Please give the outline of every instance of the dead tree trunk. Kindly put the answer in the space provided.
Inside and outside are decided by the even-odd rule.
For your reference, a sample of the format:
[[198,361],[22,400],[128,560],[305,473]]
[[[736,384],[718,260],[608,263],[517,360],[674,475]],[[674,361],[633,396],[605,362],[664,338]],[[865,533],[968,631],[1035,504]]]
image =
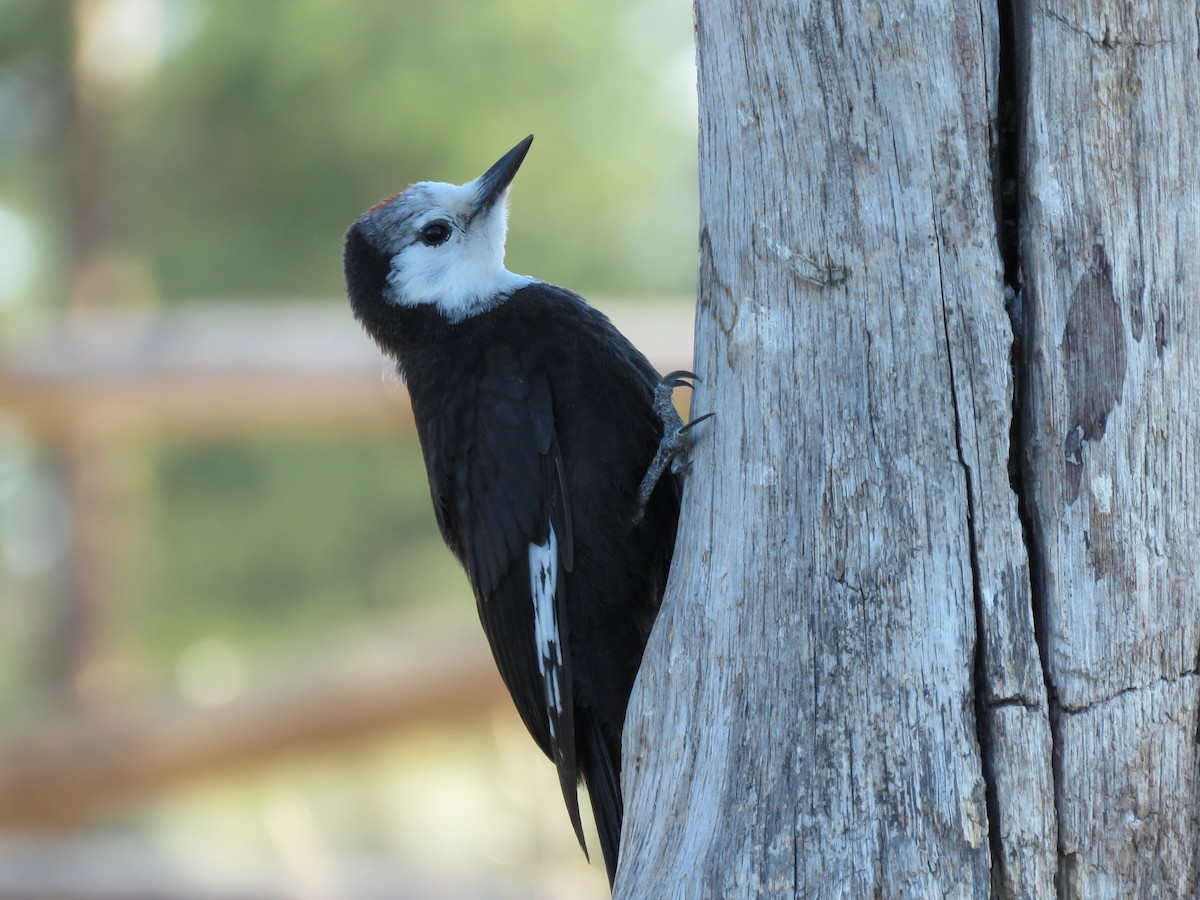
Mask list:
[[1197,700],[1200,689],[1200,275],[1200,6],[1193,2],[1075,2],[1019,5],[1014,36],[1024,83],[1020,154],[1020,258],[1025,284],[1020,322],[1024,378],[1022,422],[1035,594],[1052,702],[1060,890],[1064,897],[1195,897],[1200,890]]
[[647,653],[626,726],[626,821],[618,897],[907,897],[1188,896],[1197,889],[1196,770],[1200,433],[1189,390],[1200,383],[1199,71],[1196,8],[1128,20],[1103,2],[1026,5],[699,0],[696,7],[700,97],[701,249],[696,364],[704,379],[694,409],[718,413],[696,450],[671,586]]

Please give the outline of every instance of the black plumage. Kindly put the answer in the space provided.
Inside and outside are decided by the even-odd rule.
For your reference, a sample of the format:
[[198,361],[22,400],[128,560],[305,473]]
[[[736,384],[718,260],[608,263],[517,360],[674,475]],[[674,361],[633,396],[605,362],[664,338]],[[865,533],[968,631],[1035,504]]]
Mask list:
[[[540,748],[555,762],[573,826],[583,845],[576,794],[580,777],[589,789],[609,878],[615,871],[623,808],[620,784],[621,736],[628,699],[667,579],[679,510],[679,483],[670,472],[658,482],[639,520],[638,487],[659,445],[664,426],[652,403],[660,375],[600,312],[569,291],[497,269],[495,295],[468,292],[444,303],[428,283],[457,290],[452,261],[444,274],[429,262],[443,242],[462,241],[454,252],[481,255],[472,232],[483,217],[499,218],[501,260],[504,209],[493,210],[529,146],[525,141],[480,179],[463,187],[419,185],[365,214],[347,233],[344,262],[348,291],[355,315],[386,352],[393,356],[409,390],[438,525],[447,544],[466,569],[495,661],[525,724]],[[449,224],[449,239],[428,222]]]

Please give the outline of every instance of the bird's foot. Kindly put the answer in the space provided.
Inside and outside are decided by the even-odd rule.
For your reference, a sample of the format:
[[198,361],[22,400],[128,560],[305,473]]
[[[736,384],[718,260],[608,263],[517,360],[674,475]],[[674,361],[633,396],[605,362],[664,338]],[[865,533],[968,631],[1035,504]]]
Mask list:
[[663,425],[663,437],[656,453],[639,487],[637,511],[634,518],[634,525],[643,519],[650,497],[668,466],[673,474],[681,474],[690,467],[690,458],[686,452],[690,448],[693,438],[691,432],[698,424],[716,415],[711,413],[696,417],[684,425],[675,407],[672,398],[673,390],[678,387],[695,388],[688,380],[699,381],[699,377],[691,372],[680,370],[669,373],[661,378],[654,391],[653,406]]

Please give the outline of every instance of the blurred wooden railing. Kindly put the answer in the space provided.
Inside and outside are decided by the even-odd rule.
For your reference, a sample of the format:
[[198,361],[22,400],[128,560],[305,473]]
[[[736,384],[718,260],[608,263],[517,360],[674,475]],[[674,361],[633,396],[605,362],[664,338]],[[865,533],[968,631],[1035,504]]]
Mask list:
[[[49,439],[69,439],[77,429],[104,418],[126,423],[140,420],[168,433],[241,435],[274,428],[318,429],[326,427],[380,430],[412,425],[407,396],[390,365],[342,305],[237,306],[226,301],[222,306],[149,315],[90,313],[86,319],[49,326],[7,351],[0,361],[0,409],[17,415],[39,434]],[[618,306],[611,314],[618,327],[664,371],[691,364],[692,327],[690,306],[656,304]]]
[[[38,439],[77,454],[77,467],[95,481],[96,444],[121,440],[131,432],[144,436],[247,436],[269,430],[405,431],[412,428],[406,394],[388,364],[341,305],[248,307],[228,304],[147,317],[125,314],[58,323],[7,349],[0,363],[0,412],[20,419]],[[250,686],[243,698],[214,709],[181,706],[110,713],[93,707],[0,740],[0,826],[61,823],[193,777],[291,752],[356,740],[431,719],[475,714],[499,700],[503,692],[478,630],[419,646],[397,647],[393,665],[305,674],[278,686]],[[663,371],[690,367],[692,339],[691,308],[683,304],[618,306],[612,319]],[[82,558],[104,559],[105,525],[78,507],[75,540]],[[93,619],[106,601],[77,576],[74,616]],[[83,494],[105,496],[105,485],[89,484]]]
[[0,826],[61,826],[187,779],[231,767],[257,764],[277,756],[315,751],[419,724],[483,715],[506,695],[480,632],[473,628],[470,633],[450,633],[397,644],[392,660],[365,665],[351,659],[316,672],[308,671],[255,687],[230,703],[208,708],[181,704],[120,711],[93,711],[39,724],[0,743]]

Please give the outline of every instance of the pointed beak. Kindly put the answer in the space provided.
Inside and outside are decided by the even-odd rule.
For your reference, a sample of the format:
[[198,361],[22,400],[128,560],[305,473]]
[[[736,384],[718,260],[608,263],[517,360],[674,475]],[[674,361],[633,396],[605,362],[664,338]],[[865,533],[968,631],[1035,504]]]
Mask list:
[[529,135],[503,156],[481,176],[475,181],[476,191],[468,219],[468,225],[477,215],[490,209],[503,194],[510,184],[523,161],[533,141],[533,135]]

